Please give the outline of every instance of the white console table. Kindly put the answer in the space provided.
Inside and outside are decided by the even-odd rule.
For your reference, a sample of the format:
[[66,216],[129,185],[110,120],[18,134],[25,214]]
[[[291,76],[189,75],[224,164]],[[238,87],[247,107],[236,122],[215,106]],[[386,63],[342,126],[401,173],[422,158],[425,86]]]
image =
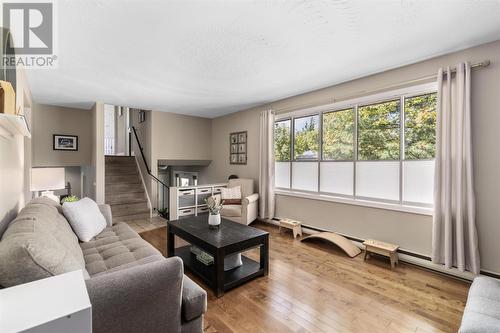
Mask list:
[[207,184],[195,186],[177,187],[171,187],[169,194],[169,202],[170,220],[175,220],[190,216],[195,216],[209,213],[204,199],[220,192],[220,188],[227,188],[227,183],[219,183],[217,184]]
[[82,271],[79,270],[0,290],[0,332],[5,333],[23,332],[38,333],[70,332],[75,333],[92,333],[92,327],[91,306]]

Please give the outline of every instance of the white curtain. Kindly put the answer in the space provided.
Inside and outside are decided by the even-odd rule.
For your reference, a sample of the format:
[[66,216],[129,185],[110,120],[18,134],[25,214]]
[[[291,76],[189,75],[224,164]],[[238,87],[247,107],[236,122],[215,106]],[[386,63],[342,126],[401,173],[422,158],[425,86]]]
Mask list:
[[469,63],[459,63],[456,68],[456,73],[453,78],[450,67],[445,69],[441,68],[438,73],[436,148],[434,195],[434,207],[432,245],[432,262],[442,264],[447,268],[456,267],[461,271],[467,270],[475,274],[479,274],[480,268],[477,234],[475,222],[475,202],[473,176],[471,137],[471,104],[470,95],[471,69]]
[[259,177],[259,195],[260,199],[259,210],[259,216],[263,219],[270,219],[274,217],[275,205],[275,201],[274,188],[275,184],[274,155],[274,113],[270,110],[260,112],[260,154]]

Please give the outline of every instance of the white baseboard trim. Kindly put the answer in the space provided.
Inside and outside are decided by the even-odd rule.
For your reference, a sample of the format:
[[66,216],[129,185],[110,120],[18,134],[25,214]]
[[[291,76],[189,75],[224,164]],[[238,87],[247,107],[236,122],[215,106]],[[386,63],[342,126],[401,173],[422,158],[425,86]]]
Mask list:
[[[455,268],[449,269],[444,268],[442,265],[432,263],[431,261],[417,257],[417,255],[424,256],[419,254],[415,253],[415,257],[409,254],[403,253],[398,253],[399,259],[401,261],[414,265],[439,273],[454,277],[463,280],[471,281],[478,275],[468,272],[462,272]],[[339,233],[337,233],[343,236],[350,239],[356,246],[363,250],[365,248],[362,242],[356,240],[352,240],[353,237]],[[303,233],[310,234],[318,233],[321,232],[307,227],[307,226],[303,226]],[[259,219],[260,221],[274,225],[279,227],[279,222],[275,220],[267,219]],[[500,275],[494,272],[482,271],[494,275]],[[325,232],[329,232],[326,229]],[[410,252],[409,250],[404,252]]]

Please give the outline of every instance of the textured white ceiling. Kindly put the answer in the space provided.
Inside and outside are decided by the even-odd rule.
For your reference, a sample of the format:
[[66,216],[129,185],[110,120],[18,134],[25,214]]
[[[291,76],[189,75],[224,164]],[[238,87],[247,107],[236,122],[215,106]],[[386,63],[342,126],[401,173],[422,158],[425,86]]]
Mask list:
[[30,70],[28,74],[35,101],[42,103],[88,108],[96,101],[119,105],[209,117],[214,117],[381,71],[494,40],[500,39],[500,1],[424,1],[420,0],[352,1],[345,0],[317,1],[116,1],[95,0],[62,1],[57,0],[59,68],[54,70]]

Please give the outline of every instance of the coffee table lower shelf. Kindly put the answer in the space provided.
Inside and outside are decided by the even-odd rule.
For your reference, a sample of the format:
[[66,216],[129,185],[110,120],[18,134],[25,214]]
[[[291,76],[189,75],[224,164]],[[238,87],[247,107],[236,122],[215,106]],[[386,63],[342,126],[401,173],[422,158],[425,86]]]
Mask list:
[[[264,269],[261,269],[259,263],[247,257],[242,255],[242,266],[224,272],[224,292],[246,282],[256,277],[265,275]],[[190,252],[190,246],[184,246],[175,249],[175,255],[180,257],[184,261],[184,266],[197,276],[212,289],[216,288],[215,268],[214,264],[207,266],[197,260],[195,255]]]

